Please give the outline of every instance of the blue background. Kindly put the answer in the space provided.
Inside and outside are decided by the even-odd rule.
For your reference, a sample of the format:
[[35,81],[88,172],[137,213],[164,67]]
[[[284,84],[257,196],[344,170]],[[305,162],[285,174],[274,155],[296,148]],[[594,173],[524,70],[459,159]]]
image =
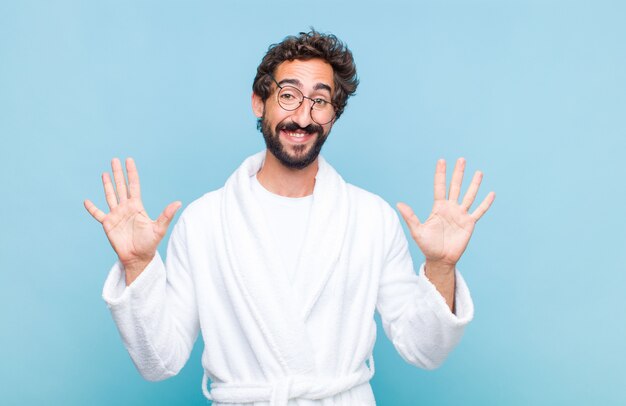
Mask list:
[[[619,1],[526,1],[336,2],[82,1],[0,1],[0,206],[0,404],[129,405],[207,404],[201,393],[200,339],[182,374],[162,383],[145,383],[133,367],[100,295],[103,281],[115,257],[100,226],[83,210],[82,199],[89,198],[105,208],[99,177],[114,156],[134,156],[141,172],[145,206],[154,218],[168,202],[179,199],[186,205],[208,191],[219,187],[244,158],[264,147],[249,105],[254,72],[268,45],[310,27],[337,34],[354,52],[362,83],[325,147],[324,155],[348,181],[381,195],[389,202],[406,201],[425,219],[432,203],[432,176],[437,158],[467,157],[469,170],[483,169],[485,178],[480,197],[494,189],[498,196],[490,212],[480,221],[469,248],[459,265],[472,290],[477,313],[461,344],[440,369],[428,373],[405,364],[379,329],[373,387],[380,405],[551,405],[626,404],[626,315],[623,297],[626,283],[626,169],[626,7]],[[414,246],[415,262],[423,260]]]

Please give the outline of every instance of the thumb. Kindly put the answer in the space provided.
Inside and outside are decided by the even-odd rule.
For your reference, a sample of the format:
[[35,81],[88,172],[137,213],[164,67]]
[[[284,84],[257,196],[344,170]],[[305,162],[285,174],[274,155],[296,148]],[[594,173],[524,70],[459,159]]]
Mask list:
[[174,217],[176,212],[182,205],[181,201],[176,201],[169,204],[163,211],[157,219],[156,222],[160,228],[164,231],[169,227],[169,225]]
[[404,203],[400,202],[396,205],[400,213],[407,224],[410,228],[414,228],[418,227],[422,224],[419,219],[414,212],[411,207]]

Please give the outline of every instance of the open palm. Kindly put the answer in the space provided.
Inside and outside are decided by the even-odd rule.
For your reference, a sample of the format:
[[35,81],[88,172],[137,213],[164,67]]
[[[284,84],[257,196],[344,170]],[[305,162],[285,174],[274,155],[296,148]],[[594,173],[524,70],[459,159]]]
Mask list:
[[476,172],[468,189],[461,203],[458,203],[465,166],[465,160],[461,157],[457,162],[454,169],[447,200],[446,196],[446,164],[444,160],[438,160],[434,183],[434,204],[430,215],[422,224],[409,205],[398,203],[398,209],[406,222],[413,238],[425,256],[427,261],[452,266],[456,265],[466,248],[468,244],[476,223],[489,208],[495,198],[495,193],[490,192],[472,214],[468,212],[475,199],[482,179],[482,172]]
[[126,162],[128,181],[127,185],[120,161],[116,159],[112,159],[112,166],[115,189],[107,172],[102,175],[105,197],[111,212],[106,214],[95,206],[90,200],[85,200],[84,204],[89,213],[102,224],[105,232],[113,248],[127,271],[127,283],[131,283],[152,259],[160,242],[164,236],[175,213],[181,205],[179,201],[169,204],[155,222],[151,220],[144,208],[141,199],[139,176],[133,158],[128,158]]

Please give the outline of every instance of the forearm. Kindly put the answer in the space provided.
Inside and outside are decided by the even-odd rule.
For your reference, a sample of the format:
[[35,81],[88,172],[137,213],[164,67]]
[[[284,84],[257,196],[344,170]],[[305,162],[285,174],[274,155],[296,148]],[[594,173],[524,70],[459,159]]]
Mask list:
[[[186,362],[197,335],[197,317],[194,313],[192,303],[183,303],[168,293],[164,264],[158,256],[154,261],[146,268],[132,285],[124,287],[124,270],[121,264],[116,265],[107,279],[103,292],[103,297],[107,303],[126,347],[133,361],[144,378],[152,381],[164,379],[176,374]],[[172,280],[176,285],[180,285],[180,281]]]
[[426,260],[424,271],[429,281],[435,286],[437,290],[445,300],[452,313],[455,313],[455,294],[456,288],[455,267],[452,265],[438,263]]
[[410,278],[410,284],[405,283],[401,285],[397,279],[385,287],[379,300],[379,310],[381,314],[385,331],[402,357],[408,362],[421,368],[432,369],[441,365],[460,340],[463,334],[465,327],[473,317],[473,306],[470,294],[467,286],[458,271],[455,276],[455,297],[456,315],[451,312],[445,300],[431,281],[425,276],[425,264],[420,270],[418,275]]

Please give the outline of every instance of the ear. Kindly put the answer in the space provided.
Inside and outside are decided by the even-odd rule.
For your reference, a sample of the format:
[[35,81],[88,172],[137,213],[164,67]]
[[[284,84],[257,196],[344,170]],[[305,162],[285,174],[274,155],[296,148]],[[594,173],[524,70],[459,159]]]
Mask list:
[[264,102],[260,96],[253,92],[251,100],[252,104],[252,108],[253,112],[257,118],[261,118],[263,116],[265,105],[264,107]]

